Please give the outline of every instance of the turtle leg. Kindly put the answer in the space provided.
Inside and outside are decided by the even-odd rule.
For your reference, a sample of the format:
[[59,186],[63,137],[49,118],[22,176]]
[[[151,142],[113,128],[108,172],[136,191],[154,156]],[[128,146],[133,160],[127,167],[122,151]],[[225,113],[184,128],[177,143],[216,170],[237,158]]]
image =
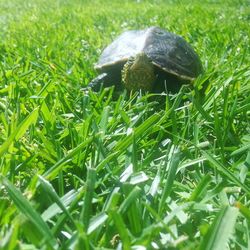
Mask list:
[[103,73],[99,75],[95,78],[89,83],[87,88],[89,88],[93,90],[94,91],[98,91],[100,90],[102,86],[107,87],[108,85],[108,81],[109,77],[107,73]]
[[97,92],[103,87],[110,87],[114,85],[115,86],[115,90],[119,90],[123,88],[121,82],[121,77],[120,70],[114,69],[116,70],[111,69],[113,70],[107,70],[107,72],[101,74],[94,79],[90,82],[87,88],[89,88]]

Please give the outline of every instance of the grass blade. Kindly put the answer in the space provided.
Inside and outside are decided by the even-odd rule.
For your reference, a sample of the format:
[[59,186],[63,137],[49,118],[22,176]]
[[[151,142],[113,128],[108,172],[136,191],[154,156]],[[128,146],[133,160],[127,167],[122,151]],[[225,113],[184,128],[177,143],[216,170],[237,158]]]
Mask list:
[[[130,191],[128,195],[121,205],[118,211],[121,213],[123,213],[128,210],[128,209],[139,196],[140,195],[142,190],[139,187],[135,186],[132,190],[128,190]],[[129,183],[128,185],[123,188],[125,188],[129,189],[131,186]]]
[[86,191],[83,205],[81,213],[80,220],[84,222],[83,223],[86,229],[88,228],[90,219],[92,212],[92,200],[94,192],[96,179],[96,170],[94,169],[89,168],[88,171],[86,185]]
[[205,175],[202,179],[198,185],[192,193],[189,199],[191,201],[196,201],[202,198],[204,193],[205,193],[208,185],[209,185],[211,178],[211,176],[209,175]]
[[88,235],[95,231],[98,228],[102,225],[103,225],[106,220],[108,219],[108,215],[106,213],[102,212],[96,216],[92,219],[91,220],[89,224],[89,226],[87,232]]
[[242,214],[243,215],[244,215],[247,220],[250,221],[250,209],[242,204],[243,203],[237,202],[236,201],[235,205],[239,210]]
[[136,129],[135,127],[134,133],[129,134],[124,140],[122,140],[115,146],[114,151],[119,150],[126,150],[133,142],[133,137],[137,138],[143,134],[154,125],[155,127],[156,122],[160,120],[160,115],[156,113],[150,117],[138,127]]
[[[62,212],[62,209],[57,205],[59,204],[54,203],[49,207],[42,213],[42,217],[44,221],[47,221],[54,217],[56,215]],[[77,195],[79,195],[80,192],[79,191],[77,192],[71,190],[62,197],[60,199],[64,206],[64,207],[69,205],[76,199]]]
[[0,157],[7,151],[9,147],[15,140],[19,140],[25,133],[31,124],[37,123],[36,122],[38,117],[38,113],[39,109],[37,108],[31,112],[18,126],[14,131],[0,147]]
[[215,218],[213,223],[210,227],[206,235],[205,235],[200,247],[200,250],[220,250],[227,249],[227,243],[229,239],[231,234],[233,231],[237,216],[238,216],[238,209],[234,207],[226,206],[219,211],[219,212]]
[[75,223],[75,222],[73,218],[64,205],[51,184],[41,176],[38,176],[40,182],[42,187],[45,191],[51,198],[61,209],[73,223],[74,225]]
[[80,144],[69,153],[65,157],[60,160],[46,171],[43,175],[44,178],[49,179],[56,175],[67,161],[68,161],[81,150],[86,147],[88,146],[88,144],[92,142],[93,138],[94,137],[89,137],[88,139]]
[[16,189],[14,185],[5,178],[4,177],[3,182],[3,183],[8,192],[9,195],[20,212],[26,216],[32,223],[36,228],[44,237],[45,240],[49,245],[52,248],[56,246],[56,242],[48,226],[43,220],[42,218],[30,204],[18,189]]
[[228,177],[229,179],[240,187],[245,191],[248,193],[250,193],[250,189],[239,180],[226,168],[211,155],[207,152],[203,151],[203,154],[212,165],[220,172],[224,175]]
[[121,216],[117,211],[113,210],[112,212],[111,210],[111,215],[113,219],[115,225],[121,239],[122,243],[122,249],[126,250],[130,250],[131,249],[130,244],[130,239],[128,230]]
[[171,159],[167,176],[166,184],[165,184],[164,188],[160,202],[159,209],[159,213],[162,214],[164,208],[165,202],[169,195],[170,195],[177,170],[178,166],[180,162],[181,156],[181,152],[176,152],[178,153],[174,153]]

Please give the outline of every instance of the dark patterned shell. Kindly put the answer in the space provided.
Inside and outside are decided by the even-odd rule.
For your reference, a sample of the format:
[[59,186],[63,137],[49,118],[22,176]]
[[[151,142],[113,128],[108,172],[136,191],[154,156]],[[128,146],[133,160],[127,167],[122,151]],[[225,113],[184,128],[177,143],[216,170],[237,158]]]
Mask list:
[[144,30],[134,30],[125,32],[112,42],[109,46],[105,48],[95,68],[100,71],[105,71],[105,68],[109,68],[116,65],[125,63],[131,56],[134,56],[138,53],[145,52],[152,61],[152,63],[161,69],[169,73],[177,76],[185,80],[194,80],[202,71],[202,66],[199,58],[193,49],[182,37],[166,31],[157,27],[151,27]]

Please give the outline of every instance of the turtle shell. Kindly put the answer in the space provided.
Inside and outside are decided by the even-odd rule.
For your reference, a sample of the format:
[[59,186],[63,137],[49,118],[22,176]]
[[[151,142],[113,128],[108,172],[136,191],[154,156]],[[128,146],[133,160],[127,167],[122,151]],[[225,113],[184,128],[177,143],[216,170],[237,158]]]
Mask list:
[[144,30],[133,30],[124,32],[107,47],[105,48],[100,57],[98,62],[95,67],[100,72],[105,72],[106,69],[122,65],[130,58],[134,56],[138,53],[144,52],[151,60],[154,65],[160,69],[168,73],[176,76],[184,80],[194,80],[202,71],[202,66],[198,56],[190,45],[181,37],[157,27],[151,27]]

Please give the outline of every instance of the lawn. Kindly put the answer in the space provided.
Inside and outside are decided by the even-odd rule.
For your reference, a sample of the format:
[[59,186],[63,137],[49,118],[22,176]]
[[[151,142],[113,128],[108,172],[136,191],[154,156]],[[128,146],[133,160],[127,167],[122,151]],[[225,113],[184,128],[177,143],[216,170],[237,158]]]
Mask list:
[[[31,1],[15,0],[0,0],[0,249],[154,249],[221,249],[250,249],[250,61],[250,7],[248,1],[202,1],[154,0],[150,1],[72,0],[35,0]],[[158,26],[180,35],[188,41],[200,56],[205,71],[190,86],[186,85],[177,93],[152,94],[148,93],[116,93],[113,88],[106,88],[97,93],[83,88],[97,75],[94,65],[103,49],[124,30],[143,29],[150,26]]]

